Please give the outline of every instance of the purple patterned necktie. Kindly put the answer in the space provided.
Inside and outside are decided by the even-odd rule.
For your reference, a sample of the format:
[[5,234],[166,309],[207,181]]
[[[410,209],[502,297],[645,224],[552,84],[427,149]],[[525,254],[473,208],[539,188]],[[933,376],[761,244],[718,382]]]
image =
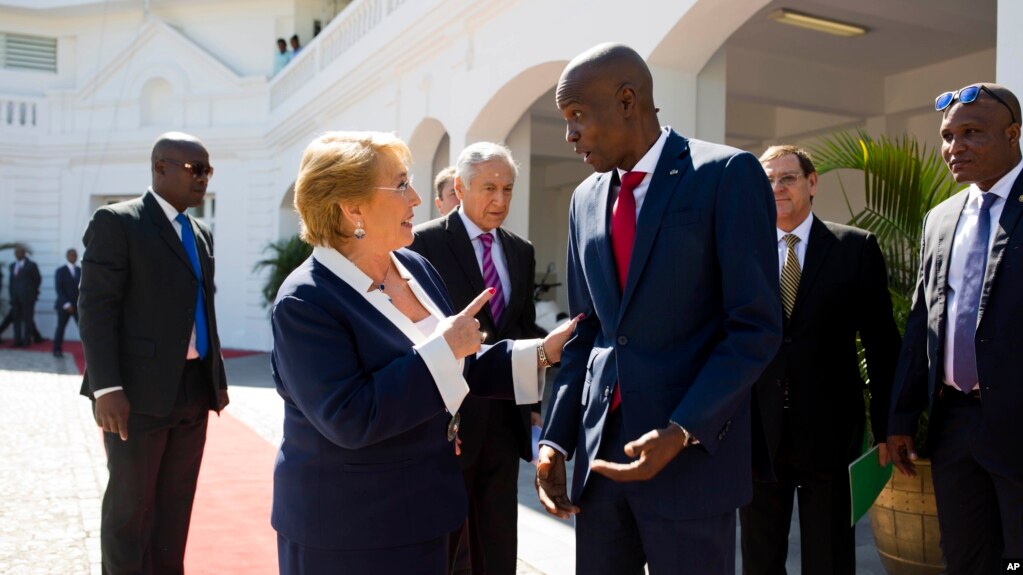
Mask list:
[[502,286],[501,282],[492,258],[492,244],[494,240],[493,236],[489,233],[483,233],[477,237],[483,243],[482,272],[485,286],[489,288],[494,288],[495,293],[489,301],[492,316],[494,320],[495,328],[499,327],[501,323],[501,318],[505,305]]

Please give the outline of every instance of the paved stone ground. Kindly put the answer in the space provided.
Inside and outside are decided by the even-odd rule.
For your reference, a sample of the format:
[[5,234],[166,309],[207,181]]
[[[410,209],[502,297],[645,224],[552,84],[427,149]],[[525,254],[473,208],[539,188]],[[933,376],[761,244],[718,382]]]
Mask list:
[[[81,381],[71,357],[53,358],[50,354],[0,348],[0,459],[0,574],[100,575],[99,541],[100,503],[107,476],[101,439],[91,415],[89,403],[77,394]],[[520,558],[517,575],[562,575],[574,572],[574,539],[571,524],[551,518],[540,509],[532,485],[532,465],[520,465]],[[269,374],[268,355],[260,354],[226,361],[232,398],[228,411],[273,445],[280,444],[283,410]],[[866,518],[857,525],[857,575],[883,575]],[[790,534],[788,573],[799,575],[799,523],[793,522]]]
[[0,349],[0,462],[0,573],[72,575],[100,573],[99,531],[100,521],[100,503],[107,476],[102,444],[87,401],[77,394],[81,381],[71,357],[58,359],[44,353]]

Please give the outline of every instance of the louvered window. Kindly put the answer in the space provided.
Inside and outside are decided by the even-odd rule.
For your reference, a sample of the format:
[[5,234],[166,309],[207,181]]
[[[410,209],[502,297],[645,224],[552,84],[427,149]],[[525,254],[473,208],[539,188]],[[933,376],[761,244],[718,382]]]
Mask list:
[[55,38],[0,32],[0,67],[8,69],[34,70],[49,72],[57,72],[56,56],[57,48],[57,42]]

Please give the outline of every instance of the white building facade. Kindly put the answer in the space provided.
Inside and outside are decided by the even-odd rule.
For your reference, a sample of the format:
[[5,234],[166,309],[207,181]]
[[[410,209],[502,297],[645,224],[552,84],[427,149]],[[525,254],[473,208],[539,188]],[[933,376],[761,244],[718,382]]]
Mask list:
[[[267,350],[271,344],[267,309],[260,294],[266,272],[252,270],[269,243],[294,234],[298,226],[289,191],[304,147],[323,130],[393,130],[410,144],[416,161],[412,171],[424,201],[415,214],[418,222],[432,218],[429,181],[469,143],[485,139],[508,143],[521,167],[507,226],[535,243],[539,273],[551,263],[563,278],[568,201],[573,189],[589,172],[564,140],[564,128],[552,94],[562,67],[577,54],[602,41],[622,41],[632,46],[651,63],[661,120],[686,135],[726,143],[758,153],[774,143],[806,143],[835,130],[862,129],[874,135],[912,133],[933,147],[938,143],[934,96],[970,83],[995,79],[1023,96],[1023,41],[1010,24],[1023,22],[1023,4],[1017,0],[791,0],[638,0],[628,3],[605,0],[127,0],[0,0],[0,243],[25,242],[45,275],[36,320],[45,336],[53,332],[53,274],[68,247],[78,247],[92,211],[107,202],[138,196],[148,187],[151,144],[165,130],[185,130],[206,142],[215,171],[206,204],[195,212],[213,226],[216,246],[218,322],[225,347]],[[784,25],[769,17],[782,7],[864,27],[865,35],[840,37]],[[827,219],[846,221],[849,212],[836,183],[824,178],[815,210]],[[298,33],[305,47],[284,70],[271,78],[276,38]],[[11,251],[0,251],[0,261],[11,262]],[[565,308],[564,289],[555,295]]]

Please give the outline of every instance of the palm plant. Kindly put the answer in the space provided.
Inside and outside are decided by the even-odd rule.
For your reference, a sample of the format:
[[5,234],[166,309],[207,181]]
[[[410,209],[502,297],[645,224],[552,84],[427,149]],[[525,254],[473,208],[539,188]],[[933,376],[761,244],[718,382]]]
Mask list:
[[[937,150],[921,146],[913,136],[873,138],[861,131],[854,133],[843,132],[827,136],[812,148],[816,167],[820,174],[841,169],[859,170],[863,174],[866,205],[860,212],[854,212],[840,175],[838,180],[850,212],[849,224],[871,232],[876,236],[885,257],[895,319],[900,331],[904,331],[919,273],[919,252],[923,218],[927,212],[952,195],[957,187]],[[922,445],[926,432],[926,412],[918,427],[917,446]],[[866,376],[864,357],[860,348],[861,372]]]
[[885,136],[875,139],[861,131],[856,133],[839,133],[824,138],[813,150],[817,170],[822,174],[839,169],[850,169],[863,171],[866,207],[858,213],[854,212],[839,175],[839,182],[851,216],[849,224],[871,232],[876,235],[885,257],[888,269],[890,290],[900,331],[904,328],[919,271],[919,251],[923,217],[931,209],[956,192],[956,185],[937,150],[922,147],[913,136],[890,137]]
[[265,285],[261,290],[266,306],[272,306],[280,287],[289,274],[311,255],[312,247],[301,240],[297,234],[268,244],[263,252],[271,252],[272,256],[256,263],[253,268],[253,273],[265,268],[269,268],[270,272]]

